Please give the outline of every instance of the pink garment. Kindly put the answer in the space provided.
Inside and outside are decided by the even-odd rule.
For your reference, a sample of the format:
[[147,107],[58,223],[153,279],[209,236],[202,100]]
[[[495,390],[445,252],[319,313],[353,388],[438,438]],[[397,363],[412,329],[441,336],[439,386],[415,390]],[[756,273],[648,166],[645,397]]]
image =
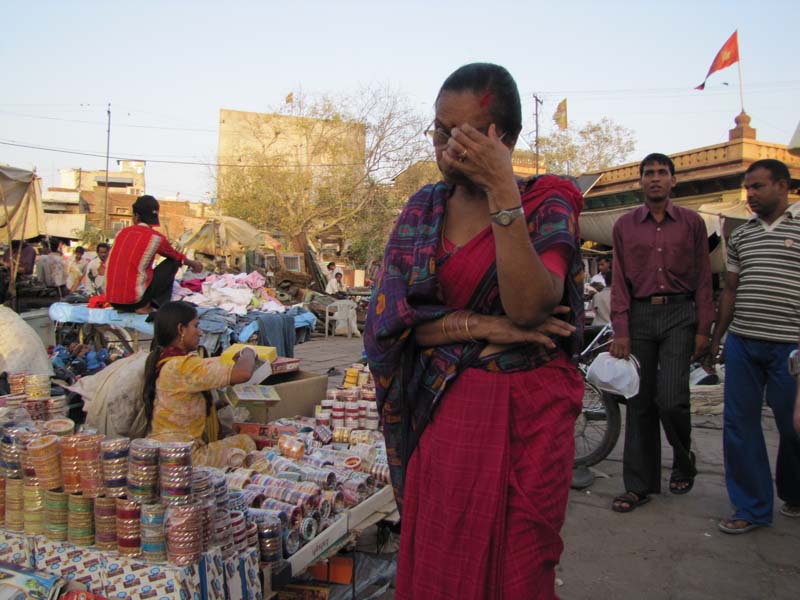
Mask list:
[[266,282],[266,278],[256,271],[254,271],[245,276],[244,282],[252,289],[256,289],[264,287]]

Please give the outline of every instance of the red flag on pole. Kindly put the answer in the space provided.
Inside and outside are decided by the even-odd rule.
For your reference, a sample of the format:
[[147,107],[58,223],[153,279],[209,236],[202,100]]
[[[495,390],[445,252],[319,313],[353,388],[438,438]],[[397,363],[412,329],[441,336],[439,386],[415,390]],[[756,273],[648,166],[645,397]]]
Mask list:
[[732,34],[719,51],[715,57],[703,82],[694,89],[703,90],[708,77],[715,72],[731,66],[739,61],[738,36],[738,30]]

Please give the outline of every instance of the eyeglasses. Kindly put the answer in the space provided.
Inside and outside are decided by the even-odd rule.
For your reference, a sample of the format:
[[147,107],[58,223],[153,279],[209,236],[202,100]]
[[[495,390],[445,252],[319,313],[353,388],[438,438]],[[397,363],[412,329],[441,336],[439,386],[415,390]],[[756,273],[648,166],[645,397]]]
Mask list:
[[[434,126],[434,123],[431,123],[431,127],[424,132],[426,136],[430,139],[435,147],[441,147],[446,145],[451,136],[450,132],[446,131],[445,130]],[[478,129],[478,131],[484,135],[488,135],[488,127]],[[506,133],[504,133],[499,136],[499,140],[502,141]]]

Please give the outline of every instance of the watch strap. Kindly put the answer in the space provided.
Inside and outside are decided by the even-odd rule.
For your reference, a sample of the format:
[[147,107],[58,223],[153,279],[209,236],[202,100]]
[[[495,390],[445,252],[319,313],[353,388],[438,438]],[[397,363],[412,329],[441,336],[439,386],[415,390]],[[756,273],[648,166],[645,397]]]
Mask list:
[[500,210],[489,215],[492,222],[498,225],[505,227],[509,225],[519,217],[524,216],[524,210],[521,205],[511,209]]
[[792,376],[796,377],[800,376],[800,352],[796,349],[790,353],[788,361],[788,367],[789,371]]

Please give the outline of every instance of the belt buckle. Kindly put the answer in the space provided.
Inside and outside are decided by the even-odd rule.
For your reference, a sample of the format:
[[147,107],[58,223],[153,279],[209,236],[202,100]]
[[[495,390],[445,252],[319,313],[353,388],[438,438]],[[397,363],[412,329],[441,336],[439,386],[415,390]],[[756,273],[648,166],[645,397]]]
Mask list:
[[668,304],[668,297],[666,296],[652,296],[651,299],[651,304],[658,305],[663,305]]

